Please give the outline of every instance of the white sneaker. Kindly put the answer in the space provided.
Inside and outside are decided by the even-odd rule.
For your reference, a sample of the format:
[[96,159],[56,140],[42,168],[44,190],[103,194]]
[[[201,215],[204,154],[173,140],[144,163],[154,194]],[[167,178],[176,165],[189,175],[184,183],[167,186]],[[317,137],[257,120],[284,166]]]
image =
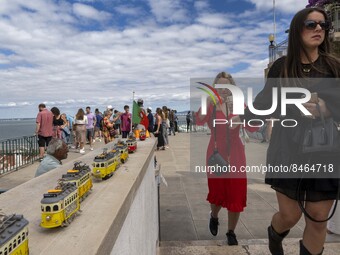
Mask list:
[[103,139],[99,139],[99,142],[103,141],[101,140]]
[[76,146],[72,145],[69,147],[72,149],[76,149]]
[[84,149],[80,149],[79,153],[84,154],[85,152],[85,150]]
[[90,150],[93,151],[94,150],[93,147],[90,147]]

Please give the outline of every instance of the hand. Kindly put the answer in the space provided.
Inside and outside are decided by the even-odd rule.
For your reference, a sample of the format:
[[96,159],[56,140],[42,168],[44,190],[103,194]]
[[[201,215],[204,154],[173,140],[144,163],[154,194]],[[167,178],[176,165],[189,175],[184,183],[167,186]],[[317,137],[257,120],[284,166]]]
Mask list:
[[[312,118],[320,117],[320,114],[318,109],[317,108],[316,103],[304,103],[303,106],[312,114]],[[325,117],[329,117],[331,115],[328,109],[324,100],[320,98],[318,103],[320,107],[320,111],[322,112]],[[309,117],[311,116],[307,116],[305,117]]]

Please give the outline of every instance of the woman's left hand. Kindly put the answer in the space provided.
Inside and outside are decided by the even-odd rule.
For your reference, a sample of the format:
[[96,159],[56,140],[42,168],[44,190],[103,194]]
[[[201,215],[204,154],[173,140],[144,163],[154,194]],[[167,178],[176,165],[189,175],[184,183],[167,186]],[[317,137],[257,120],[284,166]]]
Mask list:
[[[304,103],[303,106],[311,113],[313,118],[320,117],[320,114],[315,103]],[[320,105],[320,110],[326,118],[330,116],[330,113],[328,109],[324,100],[320,98],[318,100],[319,107]],[[308,115],[307,117],[309,117]]]

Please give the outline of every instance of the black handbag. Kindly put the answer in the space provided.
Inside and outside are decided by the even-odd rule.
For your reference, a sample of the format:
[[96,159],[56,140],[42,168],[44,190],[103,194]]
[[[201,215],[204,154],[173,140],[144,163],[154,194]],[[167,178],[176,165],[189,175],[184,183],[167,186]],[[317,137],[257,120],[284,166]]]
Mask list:
[[[224,171],[225,170],[230,167],[228,166],[230,165],[229,160],[226,160],[224,159],[218,151],[216,139],[216,127],[214,127],[214,150],[213,154],[209,157],[207,164],[208,168],[209,167],[210,171],[214,169],[215,170],[214,172],[217,176],[222,174],[226,172],[220,172],[216,171],[220,166],[220,170],[222,167]],[[228,159],[229,159],[230,153],[229,131],[229,130],[228,126],[227,129],[227,151]],[[217,118],[216,117],[216,106],[214,106],[213,113],[213,119]],[[228,117],[228,109],[226,109],[226,114]]]
[[[339,123],[332,118],[328,118],[326,119],[321,111],[318,102],[316,105],[320,115],[320,118],[316,120],[311,120],[304,132],[303,142],[302,147],[302,153],[312,155],[309,157],[312,157],[314,153],[318,155],[339,155],[340,151],[340,127]],[[310,215],[305,209],[303,204],[303,200],[300,196],[301,184],[304,178],[300,178],[297,189],[297,198],[298,204],[304,215],[311,220],[315,222],[325,222],[332,218],[335,212],[338,203],[338,199],[335,199],[335,203],[333,209],[328,218],[321,220],[317,220]],[[337,198],[339,198],[340,192],[338,187]],[[339,186],[340,188],[340,178],[339,180]]]
[[316,104],[318,110],[320,114],[320,118],[316,120],[310,120],[310,122],[307,126],[304,132],[302,147],[302,153],[305,154],[309,153],[326,154],[328,155],[335,154],[339,155],[340,151],[340,124],[332,118],[327,118],[326,120],[322,112],[321,112],[319,104]]

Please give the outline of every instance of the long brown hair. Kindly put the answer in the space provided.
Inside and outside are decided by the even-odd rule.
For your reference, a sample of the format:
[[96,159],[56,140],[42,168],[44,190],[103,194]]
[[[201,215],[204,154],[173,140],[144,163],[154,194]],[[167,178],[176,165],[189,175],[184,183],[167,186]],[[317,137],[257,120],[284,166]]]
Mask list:
[[157,115],[161,117],[162,121],[164,119],[163,112],[161,108],[157,108],[156,111]]
[[[304,22],[309,14],[313,12],[317,12],[321,13],[324,17],[326,22],[329,22],[328,16],[324,10],[316,7],[304,9],[296,13],[292,20],[290,25],[288,43],[287,56],[285,60],[284,69],[280,76],[287,78],[298,78],[305,77],[301,61],[301,53],[303,53],[311,64],[313,62],[306,49],[304,46],[302,39],[302,32],[304,28]],[[329,30],[325,30],[325,37],[323,42],[319,45],[318,50],[319,55],[325,63],[326,67],[329,67],[332,73],[335,77],[339,77],[339,72],[338,67],[340,63],[338,59],[332,54],[331,55],[331,50],[329,38]],[[312,68],[316,69],[318,71],[323,72],[325,71],[320,70],[312,64]]]
[[84,110],[81,108],[80,108],[77,113],[76,115],[76,119],[79,120],[83,120],[84,118],[84,114],[85,116]]

